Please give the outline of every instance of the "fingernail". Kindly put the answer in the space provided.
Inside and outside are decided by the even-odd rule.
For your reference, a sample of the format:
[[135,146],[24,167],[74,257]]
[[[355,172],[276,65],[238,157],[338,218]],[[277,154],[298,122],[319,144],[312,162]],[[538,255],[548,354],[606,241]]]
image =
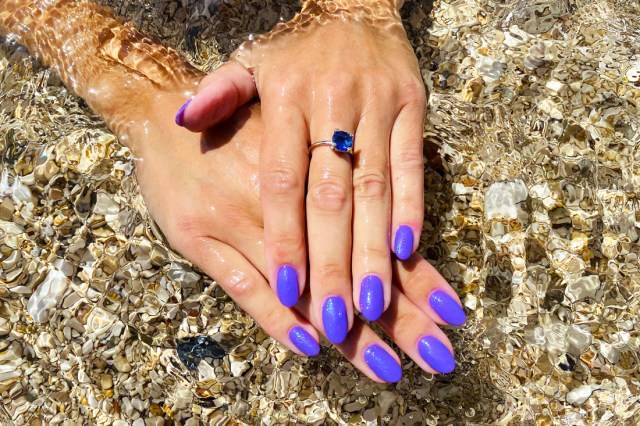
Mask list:
[[185,110],[190,103],[191,103],[192,99],[190,99],[184,104],[183,104],[177,113],[175,119],[175,123],[179,126],[184,126],[184,116]]
[[418,344],[418,349],[421,356],[433,369],[441,373],[446,374],[452,372],[455,367],[455,361],[453,356],[448,347],[446,346],[436,338],[432,336],[426,336],[421,339]]
[[284,306],[291,307],[297,303],[299,296],[298,272],[291,265],[283,265],[278,269],[276,283],[277,294],[279,299]]
[[394,242],[394,251],[397,257],[401,260],[405,260],[409,258],[413,251],[414,238],[413,234],[413,230],[409,226],[405,225],[401,225],[397,229]]
[[289,337],[292,343],[303,353],[308,356],[315,356],[319,354],[320,350],[319,344],[312,335],[303,328],[299,326],[295,326],[290,329],[289,333]]
[[379,345],[373,344],[366,348],[364,355],[365,362],[374,373],[381,379],[390,383],[399,381],[402,376],[402,368],[395,358]]
[[346,337],[348,329],[348,323],[345,303],[341,297],[334,296],[326,299],[323,308],[322,319],[325,332],[327,337],[332,343],[337,344],[342,343]]
[[363,315],[368,321],[377,321],[383,313],[384,307],[384,293],[383,284],[380,278],[376,275],[366,275],[361,282],[360,299],[360,308]]
[[440,317],[444,321],[449,324],[455,326],[459,326],[465,323],[466,319],[466,316],[463,309],[456,300],[444,291],[440,290],[432,291],[429,301],[430,305],[433,309]]

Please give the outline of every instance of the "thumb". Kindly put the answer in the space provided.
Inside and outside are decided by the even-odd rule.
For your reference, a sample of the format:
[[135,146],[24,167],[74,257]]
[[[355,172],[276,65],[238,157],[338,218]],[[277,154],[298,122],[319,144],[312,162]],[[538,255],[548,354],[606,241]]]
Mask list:
[[253,98],[257,96],[257,90],[251,73],[238,62],[231,60],[220,67],[203,79],[200,83],[197,95],[188,101],[181,107],[176,116],[175,123],[193,132],[200,132],[226,120],[241,106]]

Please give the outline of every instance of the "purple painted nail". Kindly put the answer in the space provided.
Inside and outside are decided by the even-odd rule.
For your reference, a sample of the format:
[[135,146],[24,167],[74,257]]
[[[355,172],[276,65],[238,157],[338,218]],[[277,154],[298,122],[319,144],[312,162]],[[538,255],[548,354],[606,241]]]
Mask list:
[[442,320],[451,325],[455,326],[459,326],[465,323],[466,319],[466,316],[463,309],[454,298],[447,293],[441,290],[435,290],[430,294],[429,301],[430,305],[435,312],[439,315]]
[[191,103],[192,99],[190,99],[184,104],[183,104],[177,113],[175,119],[175,123],[179,126],[184,126],[184,114],[187,107],[190,103]]
[[337,296],[333,296],[327,298],[323,306],[322,319],[326,336],[332,343],[337,344],[342,343],[346,337],[348,329],[348,324],[347,313],[345,303],[341,297]]
[[413,231],[409,226],[405,225],[401,225],[397,229],[394,242],[394,251],[397,257],[401,260],[405,260],[409,258],[413,251],[414,238]]
[[376,275],[366,275],[361,283],[360,296],[360,308],[363,316],[370,321],[377,321],[383,313],[384,307],[384,293],[383,284],[380,278]]
[[290,329],[289,333],[289,337],[292,343],[303,353],[308,356],[314,356],[318,355],[320,351],[320,347],[318,343],[313,336],[309,333],[303,328],[299,326],[295,326]]
[[283,265],[278,269],[276,283],[277,294],[279,299],[284,306],[291,307],[297,303],[299,296],[299,287],[297,270],[289,265]]
[[455,361],[453,356],[448,347],[433,336],[424,336],[418,343],[418,350],[422,358],[435,370],[441,373],[446,374],[452,372],[455,367]]
[[375,344],[374,344],[367,347],[364,353],[364,357],[365,361],[371,370],[381,379],[391,383],[399,381],[402,376],[402,368],[393,356],[380,346]]

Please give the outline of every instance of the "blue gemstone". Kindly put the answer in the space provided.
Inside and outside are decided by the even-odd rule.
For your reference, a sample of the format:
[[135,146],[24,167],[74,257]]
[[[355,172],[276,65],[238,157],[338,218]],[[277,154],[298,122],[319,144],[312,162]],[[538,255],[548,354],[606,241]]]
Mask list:
[[336,130],[333,135],[332,140],[335,145],[335,149],[340,152],[349,152],[353,145],[353,140],[352,135],[344,131]]

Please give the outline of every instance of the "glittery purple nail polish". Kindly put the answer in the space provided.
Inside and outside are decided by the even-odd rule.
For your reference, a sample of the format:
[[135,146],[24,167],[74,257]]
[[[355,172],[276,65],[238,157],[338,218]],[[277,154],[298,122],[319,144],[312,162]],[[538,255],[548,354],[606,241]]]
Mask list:
[[308,356],[314,356],[319,354],[320,350],[319,344],[312,335],[303,328],[299,326],[295,326],[290,329],[289,334],[289,338],[294,345],[303,353]]
[[429,304],[442,320],[451,325],[455,326],[459,326],[465,323],[466,319],[466,316],[463,309],[456,300],[443,290],[434,290],[429,297]]
[[276,280],[276,286],[278,298],[284,306],[291,307],[297,303],[299,296],[299,290],[298,273],[291,265],[282,265],[278,270]]
[[399,260],[405,260],[409,258],[413,251],[414,238],[413,231],[410,226],[404,225],[400,225],[397,230],[394,241],[394,251]]
[[418,343],[418,350],[422,358],[435,370],[441,373],[446,374],[452,372],[455,367],[455,361],[453,356],[448,347],[441,342],[435,336],[424,336]]
[[184,104],[183,104],[177,113],[175,119],[175,123],[179,126],[183,127],[184,125],[184,114],[187,107],[190,103],[191,103],[192,99],[190,99]]
[[337,344],[342,343],[346,337],[348,329],[348,324],[347,313],[345,303],[341,297],[337,296],[333,296],[327,298],[323,306],[322,313],[322,320],[326,336],[332,343]]
[[364,358],[366,363],[373,372],[381,379],[391,383],[399,381],[402,376],[402,369],[396,359],[383,348],[378,345],[374,344],[367,347],[364,353]]
[[377,321],[383,313],[384,307],[384,293],[383,284],[380,278],[376,275],[371,274],[364,277],[361,283],[360,296],[360,309],[363,316],[370,321]]

